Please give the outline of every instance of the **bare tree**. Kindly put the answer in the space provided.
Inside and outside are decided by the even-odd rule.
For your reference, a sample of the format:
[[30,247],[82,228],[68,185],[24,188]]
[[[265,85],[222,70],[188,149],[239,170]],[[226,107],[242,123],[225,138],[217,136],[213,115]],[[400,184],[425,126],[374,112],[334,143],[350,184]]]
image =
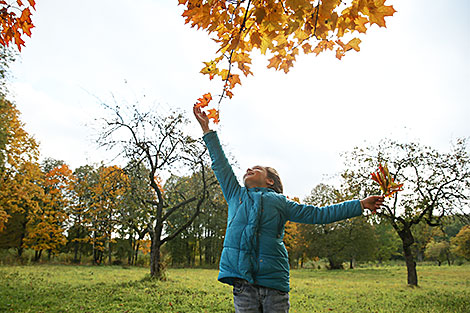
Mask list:
[[356,189],[362,196],[379,191],[370,178],[371,174],[378,166],[379,162],[387,162],[391,172],[395,180],[404,184],[404,190],[395,194],[377,213],[379,217],[389,221],[402,240],[404,256],[407,268],[408,284],[414,286],[418,286],[415,258],[413,254],[412,247],[415,242],[412,232],[412,227],[422,222],[426,223],[431,226],[440,226],[444,216],[463,212],[469,208],[470,194],[470,156],[466,139],[458,139],[449,153],[442,153],[430,147],[415,143],[400,143],[389,140],[382,140],[378,145],[365,148],[356,148],[346,155],[347,170],[342,175],[347,185],[352,189]]
[[[112,114],[100,120],[102,128],[99,133],[98,144],[110,150],[117,150],[119,156],[138,164],[144,163],[149,170],[147,181],[154,193],[152,199],[142,199],[143,204],[150,204],[151,212],[147,229],[151,239],[151,252],[150,273],[152,277],[162,278],[162,263],[160,252],[161,246],[174,238],[191,224],[201,211],[201,205],[208,195],[208,185],[207,181],[205,147],[202,143],[184,134],[183,128],[187,124],[187,120],[182,113],[175,110],[165,114],[159,107],[159,113],[155,109],[142,112],[136,105],[128,105],[122,108],[114,100],[114,105],[102,104]],[[180,173],[197,172],[200,179],[199,189],[184,193],[183,200],[178,203],[170,203],[166,200],[162,186],[159,186],[158,179],[171,172],[181,172]],[[172,214],[183,209],[190,211],[186,222],[168,234],[166,224]]]

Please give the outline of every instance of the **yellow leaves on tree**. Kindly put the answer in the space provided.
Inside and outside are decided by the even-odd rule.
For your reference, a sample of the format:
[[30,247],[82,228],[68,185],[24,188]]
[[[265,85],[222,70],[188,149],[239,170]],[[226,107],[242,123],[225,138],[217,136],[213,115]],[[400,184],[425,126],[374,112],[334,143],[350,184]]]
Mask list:
[[141,240],[138,240],[139,248],[140,251],[145,255],[149,254],[151,251],[151,240],[145,239]]
[[89,211],[90,219],[90,225],[89,230],[95,233],[90,240],[96,250],[104,251],[106,246],[113,242],[112,234],[116,228],[118,211],[120,206],[120,200],[129,186],[129,179],[122,168],[115,166],[109,166],[98,168],[98,180],[91,188],[93,196],[91,207]]
[[[236,0],[232,1],[220,0],[179,0],[179,4],[185,7],[183,14],[186,23],[196,28],[206,30],[219,47],[213,60],[205,62],[201,72],[211,79],[217,76],[223,81],[223,89],[219,102],[225,97],[232,98],[234,85],[242,83],[233,76],[235,67],[245,76],[251,75],[251,53],[258,49],[262,54],[270,56],[268,67],[289,72],[301,50],[306,54],[313,53],[318,54],[328,50],[336,50],[336,56],[339,60],[350,50],[360,51],[360,39],[354,35],[366,33],[368,27],[374,24],[385,28],[385,17],[395,14],[394,6],[387,6],[384,0]],[[352,36],[345,45],[341,39],[346,36]]]
[[453,238],[452,239],[451,244],[452,242],[452,252],[453,252],[457,255],[461,256],[468,260],[470,260],[470,226],[468,225],[467,225],[462,227],[458,234]]
[[385,16],[392,16],[396,12],[392,6],[385,6],[385,0],[374,0],[372,5],[365,5],[361,6],[361,13],[365,14],[365,15],[369,16],[369,21],[371,25],[375,23],[376,24],[381,27],[386,27]]
[[2,144],[0,150],[0,232],[4,229],[6,224],[12,213],[23,213],[37,208],[38,204],[37,199],[42,197],[43,190],[37,183],[41,178],[41,172],[38,163],[39,151],[39,147],[35,139],[26,132],[23,124],[20,119],[20,113],[13,103],[3,98],[0,98],[0,118],[2,122],[1,128]]
[[31,30],[34,26],[31,19],[31,9],[35,10],[35,0],[27,0],[27,3],[20,0],[10,1],[0,0],[0,43],[4,46],[8,46],[10,42],[15,42],[20,52],[25,43],[22,36],[26,35],[31,37]]
[[71,170],[65,163],[55,167],[45,174],[42,182],[44,193],[39,206],[28,214],[27,219],[27,234],[24,240],[24,247],[31,248],[36,251],[49,250],[55,252],[61,246],[66,245],[65,228],[65,222],[68,218],[67,209],[70,203],[71,197],[70,193],[76,180]]

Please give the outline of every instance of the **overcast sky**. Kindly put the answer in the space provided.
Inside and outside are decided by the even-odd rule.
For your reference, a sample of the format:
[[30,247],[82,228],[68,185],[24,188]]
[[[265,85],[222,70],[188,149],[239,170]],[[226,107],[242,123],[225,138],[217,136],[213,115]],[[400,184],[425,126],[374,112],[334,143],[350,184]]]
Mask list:
[[[259,164],[273,166],[278,170],[285,186],[285,194],[302,198],[327,175],[333,175],[342,169],[341,153],[358,145],[373,144],[385,137],[401,140],[416,140],[444,151],[448,150],[451,140],[470,135],[470,2],[466,0],[419,0],[397,1],[387,0],[397,11],[393,17],[386,18],[387,28],[371,27],[362,39],[361,52],[350,51],[340,62],[331,54],[300,56],[288,75],[266,68],[268,61],[264,56],[257,56],[253,65],[254,76],[242,80],[243,85],[234,88],[234,99],[221,103],[221,124],[215,128],[241,167],[235,171],[239,176],[247,167]],[[203,66],[202,62],[212,60],[217,48],[204,32],[185,26],[177,0],[84,0],[78,1],[42,0],[37,2],[33,18],[35,26],[32,37],[27,39],[19,61],[12,65],[11,90],[28,132],[40,141],[42,156],[63,160],[73,168],[111,158],[105,151],[98,150],[92,139],[93,134],[88,125],[101,114],[98,98],[107,100],[112,93],[116,99],[130,102],[143,97],[152,104],[161,108],[178,107],[190,113],[195,100],[205,92],[220,93],[220,89],[199,72]],[[199,127],[194,120],[190,132],[200,137]]]

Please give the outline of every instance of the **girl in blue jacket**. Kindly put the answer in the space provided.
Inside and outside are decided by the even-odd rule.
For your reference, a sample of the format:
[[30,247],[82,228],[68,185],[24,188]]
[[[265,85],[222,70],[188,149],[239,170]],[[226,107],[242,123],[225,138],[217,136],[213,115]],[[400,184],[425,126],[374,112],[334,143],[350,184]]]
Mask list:
[[372,196],[362,200],[354,200],[319,208],[311,205],[299,204],[286,198],[282,193],[283,189],[281,181],[276,171],[269,167],[257,166],[247,169],[243,177],[244,186],[240,185],[223,151],[216,133],[210,130],[208,117],[200,108],[195,106],[194,113],[204,133],[203,138],[209,151],[212,162],[212,168],[218,180],[228,205],[228,221],[220,263],[218,280],[233,286],[235,312],[289,312],[289,270],[288,255],[283,240],[285,223],[289,221],[312,224],[325,224],[361,215],[364,208],[372,210],[379,208],[383,202],[383,196]]

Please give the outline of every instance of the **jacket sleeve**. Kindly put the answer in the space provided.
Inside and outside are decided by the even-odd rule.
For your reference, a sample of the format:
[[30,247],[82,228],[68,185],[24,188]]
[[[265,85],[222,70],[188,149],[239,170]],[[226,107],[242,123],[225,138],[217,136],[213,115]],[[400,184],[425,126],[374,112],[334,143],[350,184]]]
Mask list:
[[234,173],[232,168],[227,159],[224,153],[217,135],[216,131],[212,131],[203,135],[203,139],[209,151],[212,162],[211,166],[221,187],[224,196],[227,202],[228,202],[234,197],[238,196],[240,192],[241,187]]
[[361,215],[362,211],[361,205],[359,200],[348,201],[323,207],[319,207],[303,204],[299,204],[291,200],[287,200],[286,213],[287,219],[294,222],[310,224],[326,224]]

